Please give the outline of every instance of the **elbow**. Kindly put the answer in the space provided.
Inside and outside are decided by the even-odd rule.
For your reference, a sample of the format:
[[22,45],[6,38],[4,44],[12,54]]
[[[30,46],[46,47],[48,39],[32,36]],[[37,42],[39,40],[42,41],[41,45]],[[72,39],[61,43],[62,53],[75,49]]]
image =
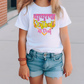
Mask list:
[[26,39],[24,38],[20,38],[19,37],[18,42],[26,42]]

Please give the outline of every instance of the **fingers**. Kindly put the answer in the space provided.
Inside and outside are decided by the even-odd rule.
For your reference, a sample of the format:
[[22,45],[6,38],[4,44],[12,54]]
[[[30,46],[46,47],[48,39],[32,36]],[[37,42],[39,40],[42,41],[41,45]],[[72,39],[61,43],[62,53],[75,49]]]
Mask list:
[[71,73],[71,71],[66,71],[64,68],[63,73],[64,75],[65,73],[65,77],[69,76]]
[[28,80],[28,76],[26,75],[20,76],[22,79]]
[[26,80],[28,80],[28,76],[26,74],[25,78],[26,76]]
[[65,76],[66,78],[68,75],[68,73],[66,73]]
[[72,72],[68,72],[68,77],[71,73]]
[[21,78],[26,79],[25,75],[24,75],[22,76],[21,77]]
[[65,70],[64,69],[63,74],[65,74]]
[[20,71],[18,75],[23,79],[24,79],[28,80],[29,74],[30,73],[22,74],[21,75]]
[[69,76],[71,73],[72,72],[65,72],[65,77]]
[[24,75],[21,75],[19,72],[19,76],[23,79],[29,80],[28,79],[29,75],[28,74]]
[[28,78],[30,76],[28,72],[27,74]]

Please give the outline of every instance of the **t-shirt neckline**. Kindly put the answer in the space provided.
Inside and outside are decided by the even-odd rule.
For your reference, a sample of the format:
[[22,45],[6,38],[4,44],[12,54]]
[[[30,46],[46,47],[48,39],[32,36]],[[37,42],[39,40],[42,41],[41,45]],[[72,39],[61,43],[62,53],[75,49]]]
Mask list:
[[33,1],[33,3],[34,7],[35,7],[41,10],[50,10],[51,6],[52,5],[50,5],[46,7],[42,7],[38,5]]

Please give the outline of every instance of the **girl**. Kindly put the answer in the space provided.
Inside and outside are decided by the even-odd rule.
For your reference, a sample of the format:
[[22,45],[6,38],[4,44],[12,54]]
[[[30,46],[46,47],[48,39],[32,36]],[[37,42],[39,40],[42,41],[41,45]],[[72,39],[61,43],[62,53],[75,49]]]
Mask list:
[[[60,6],[59,0],[19,0],[18,3],[17,7],[19,15],[17,21],[16,20],[15,26],[19,28],[19,37],[18,46],[19,56],[18,60],[20,61],[19,76],[23,79],[29,80],[28,79],[29,76],[30,84],[43,84],[43,75],[44,73],[47,83],[48,84],[62,84],[62,75],[65,74],[65,77],[69,76],[71,73],[72,69],[71,56],[71,52],[70,41],[69,39],[67,25],[71,24],[71,21],[69,17],[65,8],[61,5]],[[62,50],[64,53],[65,59],[64,63],[64,67],[61,66],[63,66],[63,62],[62,55],[63,57]]]

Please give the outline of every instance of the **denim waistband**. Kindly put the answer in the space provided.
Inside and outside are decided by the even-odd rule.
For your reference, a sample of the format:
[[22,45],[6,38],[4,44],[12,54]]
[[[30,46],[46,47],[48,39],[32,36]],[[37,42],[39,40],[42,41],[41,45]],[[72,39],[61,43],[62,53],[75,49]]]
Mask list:
[[38,55],[38,56],[42,57],[46,55],[46,57],[53,57],[55,55],[56,56],[57,55],[58,56],[63,54],[61,53],[57,54],[55,53],[43,52],[39,52],[35,50],[31,49],[29,53],[34,56],[34,55]]

